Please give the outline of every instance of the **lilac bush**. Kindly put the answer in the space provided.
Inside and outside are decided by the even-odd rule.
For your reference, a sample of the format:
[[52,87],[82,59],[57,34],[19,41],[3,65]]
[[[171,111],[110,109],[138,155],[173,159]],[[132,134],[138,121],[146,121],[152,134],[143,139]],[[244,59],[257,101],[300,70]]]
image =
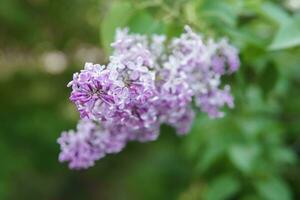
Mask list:
[[[230,92],[230,85],[221,85],[221,76],[230,75],[238,69],[240,64],[237,49],[229,44],[227,40],[215,41],[211,39],[206,40],[200,35],[192,31],[190,27],[186,26],[185,31],[181,36],[167,42],[165,35],[155,35],[149,36],[138,34],[131,34],[128,29],[117,29],[115,40],[112,44],[113,52],[106,66],[97,64],[86,63],[84,69],[74,74],[73,80],[67,85],[72,88],[70,100],[76,105],[81,117],[76,131],[63,132],[58,141],[61,147],[61,152],[59,158],[61,162],[67,161],[71,169],[84,169],[94,165],[95,161],[101,159],[107,154],[120,152],[130,140],[144,142],[156,140],[159,135],[160,124],[167,124],[174,127],[179,135],[188,133],[192,125],[196,110],[207,113],[210,118],[216,118],[225,116],[221,110],[225,105],[230,108],[234,107],[233,98]],[[197,109],[191,108],[194,104]]]

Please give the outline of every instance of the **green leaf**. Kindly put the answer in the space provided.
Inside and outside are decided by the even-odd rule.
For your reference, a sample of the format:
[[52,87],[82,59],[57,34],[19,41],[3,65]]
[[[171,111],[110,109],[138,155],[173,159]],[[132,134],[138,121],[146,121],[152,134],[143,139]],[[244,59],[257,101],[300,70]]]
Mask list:
[[199,161],[197,165],[197,169],[198,169],[202,172],[203,172],[210,168],[214,163],[224,152],[224,146],[220,145],[217,143],[211,143],[207,148],[203,150],[203,154]]
[[271,90],[275,87],[277,82],[279,78],[279,74],[278,70],[274,64],[275,63],[269,62],[271,63],[268,63],[266,68],[263,71],[260,78],[260,84],[264,95],[268,95]]
[[266,41],[260,38],[255,34],[250,32],[250,30],[246,28],[239,28],[239,29],[226,26],[221,27],[219,28],[224,31],[227,35],[231,36],[231,38],[234,38],[235,42],[239,44],[239,47],[244,47],[249,44],[254,45],[258,47],[263,48],[267,45]]
[[258,146],[254,145],[233,145],[229,150],[229,156],[232,162],[238,169],[247,174],[247,173],[251,172],[254,166],[260,150]]
[[172,37],[177,37],[182,33],[183,29],[183,25],[182,25],[177,22],[172,22],[174,23],[170,23],[166,25],[166,31],[167,36],[171,38]]
[[292,164],[296,163],[297,159],[297,155],[290,149],[283,147],[279,147],[281,148],[273,148],[271,152],[271,155],[273,159],[279,163],[283,164],[288,163]]
[[3,18],[5,22],[7,22],[16,26],[25,26],[33,22],[29,20],[32,20],[27,9],[23,7],[21,2],[13,0],[1,0],[0,3],[0,19]]
[[292,20],[291,19],[291,18],[287,12],[281,7],[274,3],[270,2],[267,2],[262,5],[262,11],[261,11],[263,15],[265,15],[277,23],[281,25],[283,25]]
[[276,50],[289,48],[294,47],[300,45],[300,20],[299,20],[293,19],[295,20],[291,20],[281,25],[272,42],[269,47],[269,50]]
[[110,8],[104,17],[100,28],[100,36],[102,43],[103,46],[107,54],[111,51],[110,45],[114,38],[116,28],[120,27],[124,27],[128,22],[132,14],[133,10],[132,6],[130,3],[126,2],[114,2],[110,7]]
[[243,200],[265,200],[261,198],[257,195],[255,194],[248,194],[250,195],[245,195],[240,199]]
[[277,178],[269,178],[269,179],[261,181],[260,181],[255,185],[258,192],[265,200],[288,200],[292,199],[291,194],[291,192],[287,184],[281,180]]
[[231,175],[224,175],[220,177],[219,177],[211,182],[208,186],[208,188],[204,195],[206,200],[222,200],[227,199],[231,197],[236,193],[237,193],[240,187],[240,184],[236,178]]
[[197,18],[196,5],[195,7],[196,2],[192,1],[191,1],[187,3],[186,3],[184,7],[184,14],[186,17],[187,22],[190,23],[197,23],[198,19]]
[[206,1],[202,6],[201,4],[200,10],[198,10],[200,15],[199,17],[200,19],[205,18],[206,20],[218,22],[222,22],[230,26],[235,26],[237,21],[237,14],[233,7],[226,3],[227,2],[222,2],[214,0],[209,0],[211,1]]
[[128,23],[130,30],[133,32],[144,34],[150,34],[155,33],[160,34],[165,32],[165,27],[163,23],[154,19],[150,14],[144,11],[140,12],[137,12],[133,15],[132,16]]

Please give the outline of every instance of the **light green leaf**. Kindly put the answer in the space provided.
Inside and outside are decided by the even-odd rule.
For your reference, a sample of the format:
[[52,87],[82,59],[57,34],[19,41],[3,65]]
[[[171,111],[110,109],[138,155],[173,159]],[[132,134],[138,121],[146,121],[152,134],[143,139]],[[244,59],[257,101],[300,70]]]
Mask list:
[[250,173],[254,166],[259,153],[259,147],[255,145],[233,145],[229,150],[229,156],[233,164],[240,170],[245,173]]
[[289,188],[286,183],[281,180],[277,178],[271,178],[266,180],[260,181],[255,185],[258,192],[265,200],[288,200],[292,199],[291,194],[291,190],[290,192]]
[[288,163],[292,164],[296,162],[297,161],[297,157],[294,152],[290,149],[282,147],[280,148],[273,148],[271,152],[271,155],[273,159],[279,163],[286,164],[284,163]]
[[144,34],[148,34],[157,33],[157,34],[166,32],[165,31],[165,27],[163,23],[158,21],[154,19],[151,15],[144,11],[140,12],[137,12],[133,15],[132,16],[128,23],[129,25],[130,30],[133,32]]
[[196,8],[195,4],[197,3],[193,1],[189,1],[191,2],[186,3],[184,7],[184,13],[186,17],[187,22],[190,23],[197,23],[198,19],[197,20]]
[[240,184],[236,178],[231,175],[224,175],[220,177],[219,177],[211,182],[208,186],[208,188],[204,195],[206,200],[222,200],[227,199],[231,197],[236,193],[237,193],[240,187]]
[[262,14],[268,17],[277,23],[281,25],[283,25],[292,20],[291,19],[291,18],[287,12],[281,7],[274,3],[270,2],[267,2],[263,4],[262,9]]
[[206,1],[202,6],[201,4],[200,10],[198,10],[200,15],[199,17],[200,19],[204,18],[210,21],[214,21],[214,18],[216,22],[222,22],[226,24],[226,25],[233,26],[236,24],[237,20],[237,14],[233,7],[228,4],[227,3],[213,0],[209,1]]
[[240,28],[238,29],[226,26],[222,26],[224,27],[220,27],[220,29],[223,29],[226,34],[227,34],[233,38],[234,38],[235,42],[238,43],[240,48],[242,48],[250,44],[253,45],[263,48],[267,45],[267,43],[256,35],[250,32],[249,29],[244,28]]
[[114,38],[116,28],[120,27],[124,27],[128,22],[132,14],[133,10],[132,6],[130,3],[126,2],[113,2],[108,11],[104,17],[100,28],[100,36],[102,43],[103,46],[107,54],[111,51],[110,45]]
[[289,48],[294,47],[300,45],[300,20],[295,20],[297,19],[289,21],[286,23],[281,25],[272,42],[269,47],[270,50],[276,50]]

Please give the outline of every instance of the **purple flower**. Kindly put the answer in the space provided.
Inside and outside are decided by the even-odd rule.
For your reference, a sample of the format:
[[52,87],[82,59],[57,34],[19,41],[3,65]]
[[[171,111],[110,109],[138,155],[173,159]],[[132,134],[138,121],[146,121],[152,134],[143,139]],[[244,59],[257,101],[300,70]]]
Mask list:
[[210,39],[206,41],[199,35],[195,33],[188,27],[186,27],[186,32],[179,37],[172,40],[170,48],[173,49],[172,53],[169,57],[169,60],[165,63],[171,67],[168,67],[169,71],[173,71],[177,68],[177,73],[185,73],[189,87],[192,89],[196,104],[201,110],[202,112],[206,112],[211,118],[223,117],[224,113],[218,110],[226,105],[231,108],[234,106],[232,97],[230,93],[230,87],[226,86],[224,90],[220,90],[221,82],[221,77],[226,74],[230,74],[236,71],[239,67],[240,63],[237,49],[227,43],[229,42],[224,39],[219,42],[215,42],[214,40]]
[[193,101],[200,111],[207,113],[210,118],[223,117],[225,113],[221,111],[224,106],[231,108],[234,106],[229,84],[222,89],[222,76],[231,74],[239,68],[240,63],[237,49],[231,45],[224,39],[217,42],[211,39],[205,40],[198,34],[192,31],[190,27],[185,27],[185,32],[167,43],[165,35],[153,35],[149,37],[138,34],[130,34],[128,29],[118,29],[115,40],[112,45],[114,51],[106,66],[86,62],[84,69],[74,74],[73,79],[68,85],[72,87],[70,99],[77,106],[81,118],[76,131],[63,132],[58,141],[61,147],[61,152],[59,158],[61,162],[69,162],[69,167],[73,169],[83,169],[94,165],[94,162],[111,153],[117,153],[121,151],[128,141],[135,141],[146,142],[158,139],[161,124],[167,124],[175,128],[178,135],[187,134],[191,128],[196,112],[192,109]]
[[234,108],[233,98],[230,93],[230,88],[227,84],[224,89],[225,90],[213,90],[206,94],[202,94],[198,96],[195,98],[196,104],[200,108],[202,112],[206,112],[211,118],[216,118],[223,117],[225,112],[221,112],[220,109],[221,108],[225,105],[226,105],[230,108]]
[[68,161],[70,169],[84,169],[93,166],[95,161],[103,157],[107,154],[112,153],[117,153],[122,150],[126,143],[126,135],[119,134],[119,132],[109,129],[102,127],[96,123],[90,120],[81,120],[77,126],[77,130],[75,131],[72,130],[67,132],[63,132],[61,136],[58,140],[61,148],[61,152],[59,156],[59,159],[61,162]]
[[109,70],[105,70],[103,66],[98,65],[94,65],[91,63],[86,63],[85,68],[79,74],[77,73],[74,74],[73,79],[67,86],[72,86],[72,90],[70,100],[74,102],[80,112],[81,118],[98,119],[105,119],[113,113],[116,107],[119,102],[115,102],[115,97],[113,91],[121,87],[113,80],[109,78],[111,73]]

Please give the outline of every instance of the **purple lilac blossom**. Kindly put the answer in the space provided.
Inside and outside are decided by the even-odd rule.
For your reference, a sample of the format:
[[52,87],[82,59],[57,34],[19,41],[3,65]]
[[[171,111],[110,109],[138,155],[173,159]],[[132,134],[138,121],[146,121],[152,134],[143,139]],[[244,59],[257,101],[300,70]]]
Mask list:
[[58,141],[61,147],[61,152],[59,156],[59,159],[61,162],[68,161],[70,169],[84,169],[93,166],[95,161],[103,157],[107,154],[113,153],[117,153],[122,150],[126,143],[126,135],[121,134],[113,129],[109,129],[102,127],[98,124],[90,120],[85,119],[80,121],[77,126],[77,130],[75,131],[72,130],[65,132],[64,131]]
[[225,105],[231,108],[233,107],[233,98],[231,97],[229,85],[225,85],[225,89],[220,89],[222,75],[234,73],[239,67],[240,63],[238,55],[238,50],[232,46],[228,44],[228,40],[224,39],[219,42],[216,42],[210,38],[206,43],[200,35],[192,31],[189,27],[185,27],[186,32],[179,37],[172,40],[170,45],[172,52],[167,63],[169,62],[173,70],[177,69],[178,73],[181,72],[186,73],[188,84],[193,91],[193,95],[196,101],[196,106],[198,106],[202,112],[206,112],[211,118],[223,117],[224,113],[219,110]]
[[220,110],[225,106],[233,108],[234,104],[229,85],[221,85],[221,76],[233,74],[239,67],[240,63],[237,49],[229,44],[227,40],[223,39],[217,42],[212,39],[205,40],[201,35],[192,31],[187,25],[183,34],[167,43],[165,35],[157,35],[147,36],[139,34],[131,34],[128,29],[117,29],[115,40],[112,44],[113,52],[106,67],[98,64],[86,63],[84,69],[74,74],[73,80],[67,85],[72,88],[70,100],[76,105],[81,117],[76,131],[63,132],[58,141],[61,147],[61,152],[59,158],[61,162],[69,162],[69,167],[73,169],[84,169],[94,165],[95,161],[101,159],[107,154],[120,152],[129,141],[135,141],[146,142],[158,139],[161,124],[167,124],[175,128],[178,135],[187,134],[191,128],[195,115],[195,110],[191,108],[194,102],[201,112],[207,113],[210,118],[224,117],[224,112]]

